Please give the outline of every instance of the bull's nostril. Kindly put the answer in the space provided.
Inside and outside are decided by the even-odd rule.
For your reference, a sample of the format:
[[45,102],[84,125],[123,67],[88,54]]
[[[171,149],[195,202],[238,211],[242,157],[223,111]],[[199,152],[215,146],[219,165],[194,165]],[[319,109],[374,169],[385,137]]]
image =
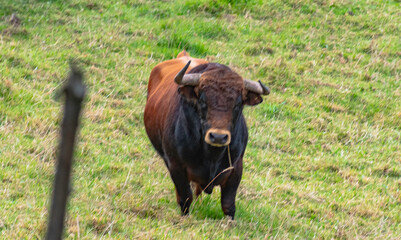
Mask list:
[[228,139],[228,135],[226,134],[221,134],[210,132],[209,137],[209,138],[212,143],[220,144],[224,144],[226,143]]
[[209,135],[210,141],[214,143],[216,139],[215,138],[214,134],[211,132]]

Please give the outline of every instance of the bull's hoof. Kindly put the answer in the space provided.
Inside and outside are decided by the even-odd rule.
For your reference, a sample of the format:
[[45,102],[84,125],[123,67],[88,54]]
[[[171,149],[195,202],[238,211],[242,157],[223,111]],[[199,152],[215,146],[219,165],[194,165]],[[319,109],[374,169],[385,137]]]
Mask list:
[[223,204],[222,209],[224,213],[227,217],[231,218],[231,220],[234,220],[235,210],[236,210],[235,207],[235,203],[233,203],[229,205],[224,205]]
[[189,214],[189,207],[191,207],[187,204],[183,205],[181,205],[181,215],[184,216]]
[[181,216],[185,216],[189,215],[189,210],[187,207],[185,210],[181,210]]

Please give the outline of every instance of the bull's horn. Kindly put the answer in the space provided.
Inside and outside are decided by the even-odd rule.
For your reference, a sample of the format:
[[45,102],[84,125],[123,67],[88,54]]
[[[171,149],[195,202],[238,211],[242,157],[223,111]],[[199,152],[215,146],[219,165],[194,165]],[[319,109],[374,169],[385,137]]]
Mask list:
[[270,89],[261,82],[260,80],[257,82],[246,79],[244,79],[245,89],[248,89],[246,90],[251,91],[262,95],[266,95],[270,94]]
[[177,84],[182,85],[182,81],[186,71],[187,71],[188,68],[191,62],[192,61],[188,61],[188,62],[184,67],[184,68],[180,70],[180,73],[179,71],[177,75],[176,75],[174,80]]
[[181,85],[185,85],[196,86],[199,84],[199,81],[201,77],[201,74],[199,73],[192,73],[188,74],[185,74],[182,80],[182,81]]
[[188,61],[188,62],[182,70],[176,75],[174,80],[177,84],[182,85],[189,85],[194,86],[198,85],[201,74],[198,73],[186,74],[185,73],[187,70],[191,62],[192,61]]

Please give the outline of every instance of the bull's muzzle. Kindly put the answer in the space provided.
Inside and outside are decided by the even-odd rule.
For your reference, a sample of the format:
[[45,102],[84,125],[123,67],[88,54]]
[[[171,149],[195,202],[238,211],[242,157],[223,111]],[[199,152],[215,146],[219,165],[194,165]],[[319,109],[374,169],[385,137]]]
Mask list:
[[206,133],[205,138],[205,142],[210,145],[217,147],[220,147],[229,145],[231,141],[231,134],[230,132],[226,130],[220,129],[210,128]]

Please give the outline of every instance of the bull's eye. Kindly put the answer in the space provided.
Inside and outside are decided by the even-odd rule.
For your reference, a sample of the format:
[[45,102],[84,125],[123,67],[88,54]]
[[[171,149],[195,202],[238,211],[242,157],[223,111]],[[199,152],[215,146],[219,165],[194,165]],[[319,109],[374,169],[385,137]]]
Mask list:
[[235,102],[234,109],[240,109],[242,105],[242,101],[241,97],[238,97]]
[[236,100],[233,111],[233,121],[236,122],[241,112],[242,108],[242,101],[241,97],[238,97]]
[[236,100],[235,107],[238,107],[236,106],[240,107],[242,104],[242,98],[240,97],[239,96]]
[[203,109],[207,108],[207,106],[206,102],[205,95],[204,93],[201,93],[198,101],[200,108]]
[[202,119],[206,119],[207,107],[206,98],[205,93],[201,92],[198,101],[198,110],[200,115]]

